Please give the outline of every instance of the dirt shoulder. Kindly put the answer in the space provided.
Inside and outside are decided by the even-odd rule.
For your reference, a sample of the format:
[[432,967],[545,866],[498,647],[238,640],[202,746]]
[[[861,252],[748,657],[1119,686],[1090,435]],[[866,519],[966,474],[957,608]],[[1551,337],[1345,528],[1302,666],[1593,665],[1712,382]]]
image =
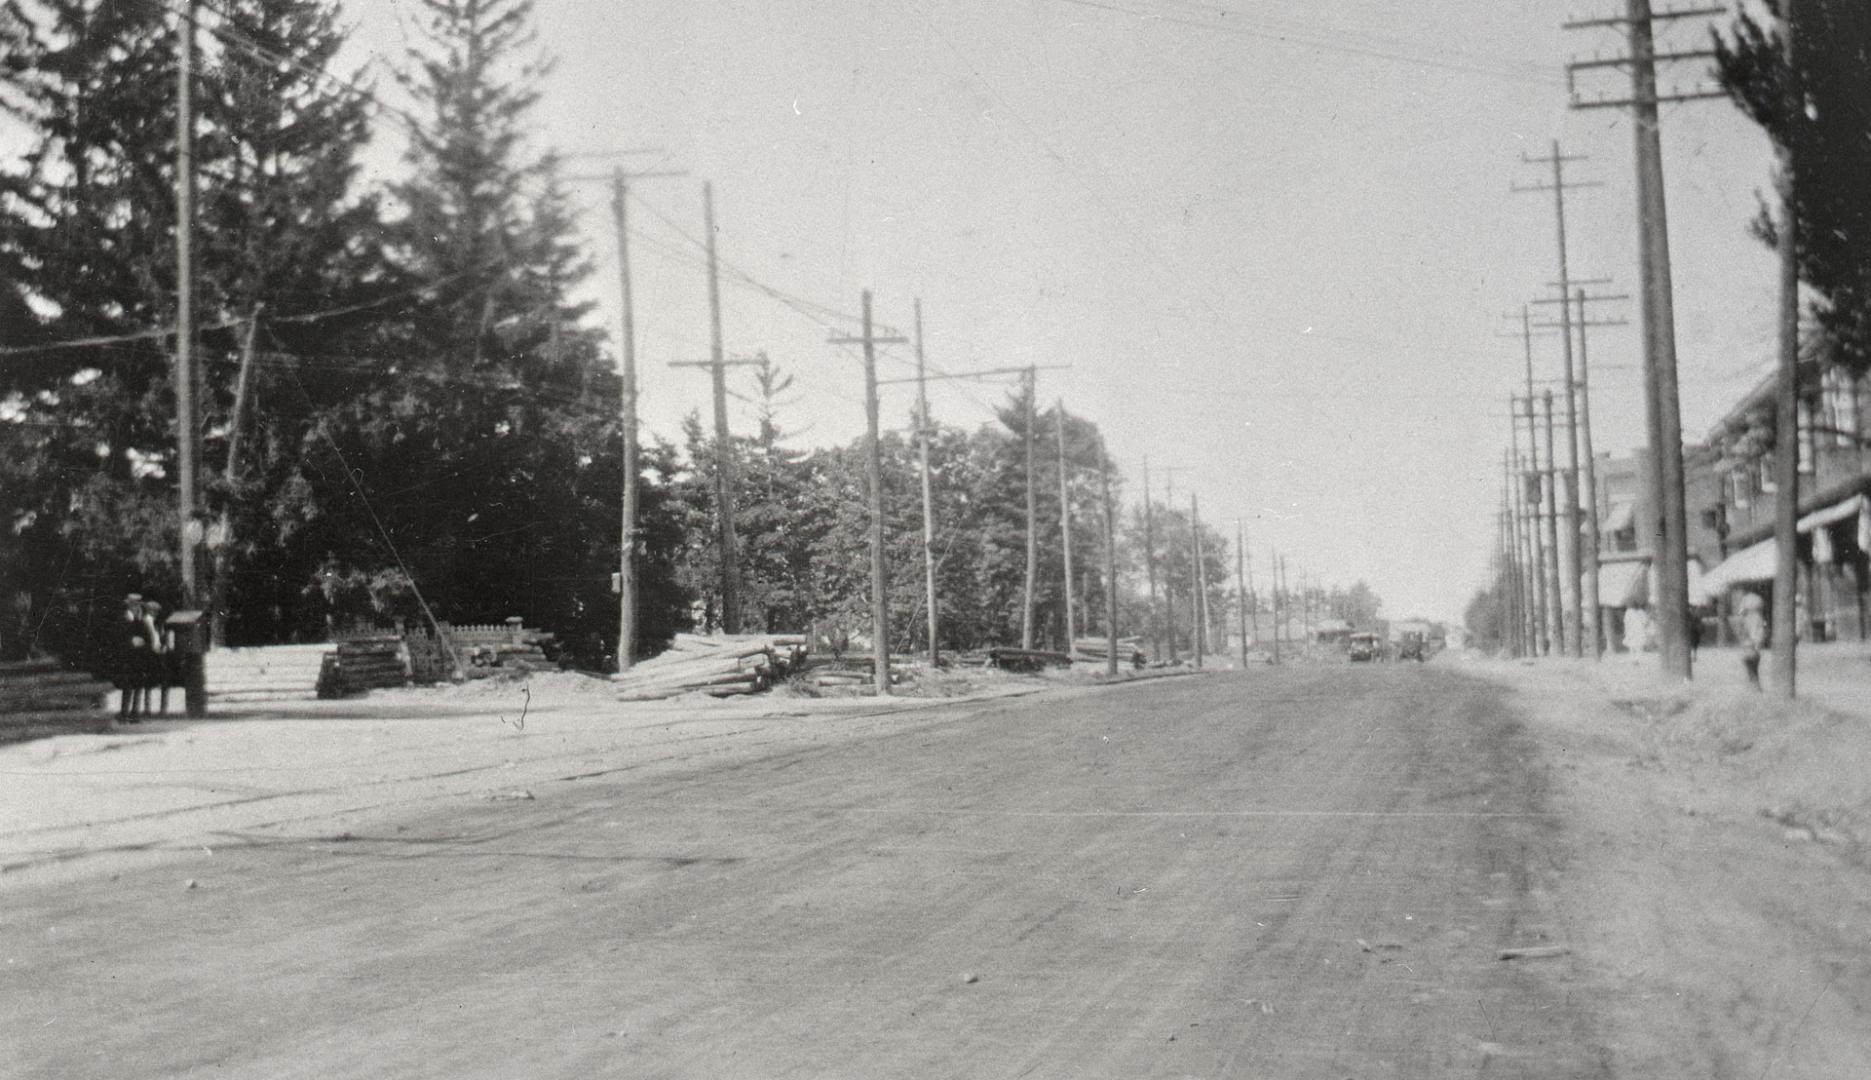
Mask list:
[[1469,662],[1466,671],[1512,686],[1555,777],[1555,795],[1568,818],[1575,856],[1563,895],[1594,984],[1607,988],[1602,1010],[1612,1051],[1610,1075],[1657,1077],[1842,1077],[1860,1075],[1871,1053],[1871,811],[1871,717],[1825,707],[1871,701],[1852,690],[1854,679],[1871,679],[1860,654],[1811,650],[1813,700],[1779,704],[1744,687],[1735,656],[1704,653],[1701,678],[1691,686],[1666,686],[1648,657],[1602,664]]

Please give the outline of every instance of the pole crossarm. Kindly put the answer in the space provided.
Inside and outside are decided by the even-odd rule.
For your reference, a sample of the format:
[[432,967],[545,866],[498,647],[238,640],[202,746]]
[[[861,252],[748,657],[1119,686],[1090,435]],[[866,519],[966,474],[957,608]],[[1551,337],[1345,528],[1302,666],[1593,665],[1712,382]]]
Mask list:
[[[1627,67],[1636,62],[1634,58],[1625,56],[1568,62],[1567,67],[1569,72],[1617,67]],[[1717,54],[1711,49],[1699,49],[1655,53],[1652,58],[1656,63],[1671,62],[1713,58]]]
[[[1598,302],[1627,301],[1631,299],[1630,294],[1605,294],[1603,295],[1581,297],[1587,302]],[[1570,297],[1562,298],[1533,299],[1531,303],[1540,305],[1571,304],[1582,298]]]
[[[1025,366],[987,369],[965,372],[936,374],[927,376],[927,381],[977,379],[992,377],[1016,375],[1023,376],[1030,370],[1044,371],[1069,369],[1071,365],[1044,365],[1031,368]],[[919,380],[915,377],[878,379],[879,386],[913,383]],[[879,338],[880,342],[891,340]],[[839,343],[837,339],[833,339],[834,343]]]
[[1619,319],[1617,320],[1600,320],[1588,322],[1575,321],[1569,324],[1553,323],[1537,323],[1531,325],[1535,328],[1559,329],[1567,325],[1574,327],[1584,326],[1589,327],[1619,327],[1631,325],[1629,320]]
[[[1625,108],[1643,104],[1643,99],[1631,98],[1614,99],[1610,98],[1585,99],[1573,94],[1571,101],[1570,108],[1581,110],[1607,108]],[[1653,100],[1657,103],[1678,103],[1692,101],[1725,98],[1729,95],[1725,91],[1715,90],[1679,92],[1656,95]]]
[[[1714,6],[1698,8],[1666,9],[1649,13],[1647,21],[1653,22],[1689,18],[1719,16],[1729,13],[1726,7]],[[1568,21],[1562,25],[1564,29],[1582,29],[1613,26],[1622,27],[1631,25],[1635,20],[1627,16]]]

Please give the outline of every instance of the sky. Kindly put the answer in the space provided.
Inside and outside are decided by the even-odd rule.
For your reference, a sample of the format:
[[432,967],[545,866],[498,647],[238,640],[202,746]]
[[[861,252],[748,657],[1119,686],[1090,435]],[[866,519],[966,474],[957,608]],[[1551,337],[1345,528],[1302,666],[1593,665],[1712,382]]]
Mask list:
[[[668,365],[710,354],[701,185],[713,184],[727,353],[766,354],[795,379],[778,417],[799,447],[848,441],[864,431],[860,354],[828,338],[856,332],[861,291],[872,290],[879,324],[907,336],[917,298],[932,372],[1040,364],[1039,397],[1099,423],[1136,499],[1147,458],[1156,495],[1199,496],[1203,517],[1231,537],[1240,520],[1258,576],[1275,549],[1314,581],[1370,583],[1390,616],[1456,619],[1487,575],[1508,429],[1507,395],[1524,387],[1519,311],[1558,279],[1553,196],[1510,189],[1551,182],[1550,167],[1522,162],[1562,144],[1570,180],[1600,184],[1567,193],[1571,276],[1612,279],[1595,291],[1634,294],[1638,283],[1632,130],[1623,111],[1568,109],[1565,62],[1622,50],[1615,30],[1563,30],[1564,12],[1541,0],[1214,0],[708,0],[538,0],[536,49],[556,61],[531,127],[536,146],[572,154],[572,172],[682,171],[633,184],[631,258],[645,434],[676,440],[683,415],[707,407],[707,373]],[[1775,300],[1773,255],[1746,233],[1772,166],[1768,142],[1727,101],[1667,106],[1663,122],[1685,437],[1697,440],[1771,364]],[[1593,311],[1633,325],[1591,330],[1593,440],[1601,452],[1624,453],[1643,442],[1636,302]],[[417,0],[373,0],[346,8],[355,27],[348,61],[395,102],[389,70],[413,39]],[[603,183],[579,183],[597,324],[618,332],[617,251]],[[930,393],[936,420],[969,429],[991,420],[1006,384],[938,380]],[[914,388],[885,387],[884,425],[907,427]],[[1560,340],[1533,341],[1537,379],[1560,379]],[[881,353],[880,378],[913,375],[914,349],[894,344]],[[1629,83],[1616,71],[1581,79],[1581,90],[1625,97]],[[385,124],[372,171],[396,177],[395,131]],[[1700,48],[1708,23],[1668,30],[1662,46]],[[1619,0],[1580,0],[1575,16],[1616,14]],[[1681,64],[1662,81],[1689,87],[1706,72]],[[751,431],[753,407],[735,400],[730,425]],[[730,386],[753,396],[744,368]]]

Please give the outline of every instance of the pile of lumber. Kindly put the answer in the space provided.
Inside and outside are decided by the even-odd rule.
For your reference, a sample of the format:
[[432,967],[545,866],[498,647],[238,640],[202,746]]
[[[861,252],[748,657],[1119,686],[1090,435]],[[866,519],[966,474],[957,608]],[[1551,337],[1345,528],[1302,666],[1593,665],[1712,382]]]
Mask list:
[[371,690],[406,685],[409,679],[408,667],[403,653],[401,640],[397,635],[344,641],[324,655],[317,685],[317,696],[321,698],[342,697]]
[[[836,657],[815,656],[804,660],[799,669],[799,680],[812,687],[823,689],[869,689],[875,686],[874,657],[868,654],[844,654]],[[902,678],[903,661],[892,662],[891,672],[893,684]]]
[[808,647],[803,634],[712,636],[678,634],[667,651],[615,677],[620,700],[658,700],[695,692],[720,697],[759,692],[783,678],[803,661]]
[[252,703],[286,700],[305,700],[315,696],[323,665],[323,657],[331,648],[324,643],[257,647],[213,649],[204,656],[204,674],[211,703]]
[[111,724],[106,699],[114,687],[83,672],[69,671],[57,659],[47,658],[0,663],[0,742],[67,733],[105,731]]
[[481,678],[539,671],[556,671],[559,667],[547,658],[545,648],[557,640],[551,633],[528,631],[518,642],[485,643],[467,646],[461,650],[466,675],[470,678]]
[[[1104,665],[1112,652],[1110,639],[1105,637],[1083,637],[1074,640],[1072,654],[1073,663],[1088,663]],[[1140,667],[1145,663],[1141,637],[1118,638],[1116,651],[1119,664],[1123,666]]]
[[1037,672],[1049,667],[1069,667],[1073,658],[1066,653],[1043,650],[1034,650],[1006,647],[996,647],[988,650],[992,666],[1008,671],[1019,672]]

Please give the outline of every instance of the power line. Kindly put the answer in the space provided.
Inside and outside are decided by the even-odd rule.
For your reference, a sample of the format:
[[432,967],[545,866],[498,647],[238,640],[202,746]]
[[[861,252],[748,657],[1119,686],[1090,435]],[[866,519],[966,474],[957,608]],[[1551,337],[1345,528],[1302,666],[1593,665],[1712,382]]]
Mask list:
[[[1304,28],[1299,32],[1255,28],[1152,12],[1100,0],[1056,0],[1072,5],[1131,15],[1153,21],[1197,28],[1235,36],[1315,49],[1319,51],[1381,60],[1518,82],[1559,85],[1557,75],[1542,75],[1530,64],[1524,70],[1449,60],[1440,60],[1398,51],[1404,43],[1372,38],[1400,48],[1364,47],[1311,36],[1321,30],[1295,23],[1289,25]],[[1237,13],[1209,6],[1224,16]]]

